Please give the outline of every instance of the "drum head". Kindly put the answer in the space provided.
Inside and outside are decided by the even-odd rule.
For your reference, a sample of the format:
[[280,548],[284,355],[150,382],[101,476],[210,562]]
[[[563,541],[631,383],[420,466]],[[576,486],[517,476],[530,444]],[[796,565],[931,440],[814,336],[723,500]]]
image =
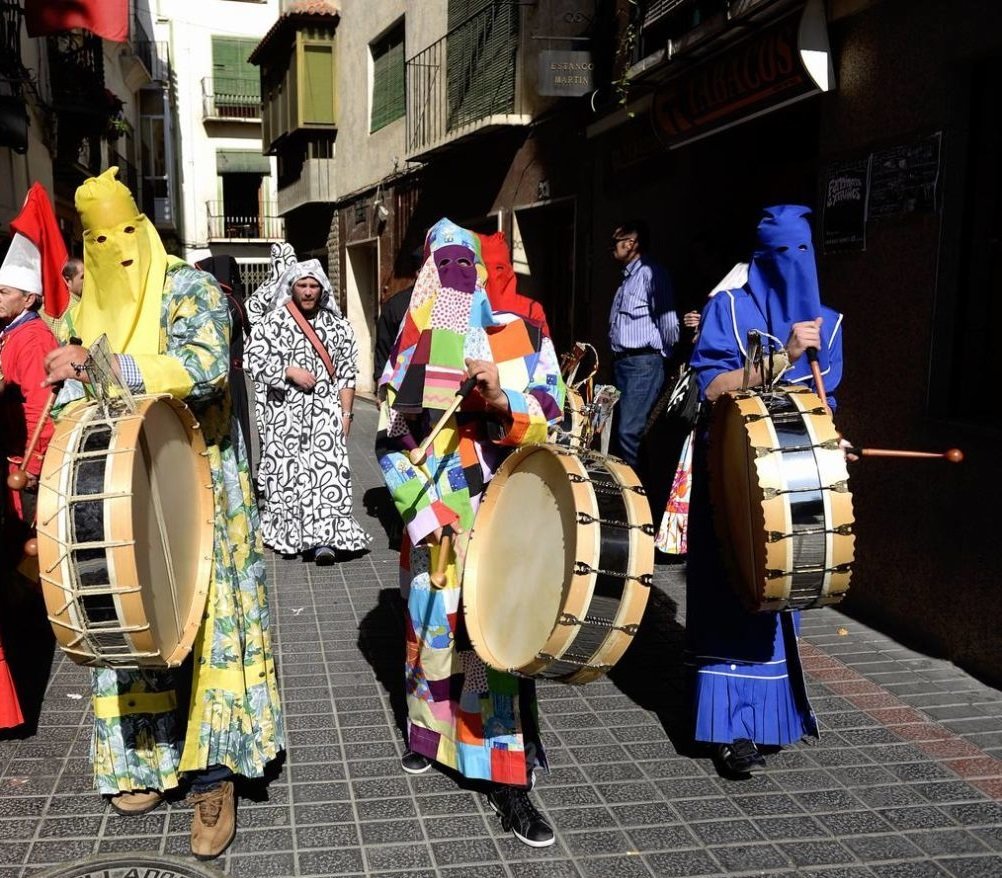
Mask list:
[[566,471],[555,454],[540,446],[520,450],[505,461],[490,484],[471,539],[464,582],[464,603],[469,633],[481,658],[498,670],[520,669],[533,662],[553,631],[565,599],[565,589],[572,580],[577,525],[572,490]]
[[136,552],[136,568],[151,633],[166,663],[172,665],[184,658],[191,647],[191,641],[182,646],[186,633],[202,614],[205,600],[205,584],[200,576],[204,557],[212,551],[205,538],[204,505],[195,502],[206,490],[204,474],[199,472],[199,457],[192,450],[186,425],[170,403],[159,399],[147,410],[140,433],[138,453],[133,457],[132,487],[133,493],[133,525],[137,546],[146,548]]

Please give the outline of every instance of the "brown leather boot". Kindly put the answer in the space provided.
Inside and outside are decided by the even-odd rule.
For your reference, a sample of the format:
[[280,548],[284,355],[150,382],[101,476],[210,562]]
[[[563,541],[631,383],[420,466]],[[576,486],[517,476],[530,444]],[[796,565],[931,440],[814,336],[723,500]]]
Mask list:
[[232,781],[223,781],[217,786],[204,792],[189,794],[188,803],[194,806],[191,828],[191,850],[193,855],[200,860],[214,859],[224,852],[234,839],[236,831],[234,785]]
[[110,804],[113,810],[124,816],[132,816],[145,814],[157,808],[163,802],[163,796],[161,792],[154,790],[141,790],[119,793],[110,797]]

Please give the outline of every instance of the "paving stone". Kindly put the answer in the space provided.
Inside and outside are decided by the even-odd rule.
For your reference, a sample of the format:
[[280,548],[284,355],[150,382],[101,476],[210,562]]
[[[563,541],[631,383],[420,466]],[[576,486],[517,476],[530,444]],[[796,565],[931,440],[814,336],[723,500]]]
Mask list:
[[235,878],[273,878],[280,875],[295,875],[295,862],[292,853],[271,853],[267,854],[256,854],[252,856],[230,856],[228,860],[229,874]]
[[998,878],[1002,873],[1002,857],[992,856],[982,857],[963,857],[940,860],[937,864],[956,878]]
[[660,878],[696,878],[696,876],[714,876],[723,874],[721,867],[711,855],[705,851],[693,850],[691,851],[677,851],[669,853],[660,853],[646,854],[644,857],[654,875]]
[[[326,878],[336,875],[360,874],[364,872],[364,866],[361,849],[339,849],[299,851],[297,855],[299,868],[298,875],[324,876]],[[276,872],[271,876],[298,874],[294,872],[288,873]]]
[[[359,831],[354,823],[338,823],[336,824],[322,824],[302,826],[297,826],[294,833],[296,845],[300,849],[355,847],[359,845]],[[402,824],[398,821],[394,821],[393,825],[397,827],[397,840],[401,840],[402,827],[410,824]],[[364,824],[368,826],[376,824]]]
[[798,867],[812,866],[833,865],[855,862],[853,854],[845,847],[837,841],[833,840],[804,840],[806,841],[781,843],[776,846]]
[[[627,857],[608,857],[596,858],[578,857],[577,866],[583,878],[607,878],[611,876],[618,878],[650,878],[650,872],[640,856],[631,856]],[[541,878],[547,878],[550,873],[545,871],[534,873]],[[564,871],[563,875],[574,876],[577,872]]]
[[376,846],[372,845],[365,847],[365,856],[370,870],[377,871],[384,870],[405,870],[409,873],[416,869],[429,868],[433,865],[431,859],[431,850],[422,844],[399,844],[395,845]]
[[729,847],[711,847],[710,852],[727,873],[734,872],[760,872],[786,868],[791,864],[786,856],[773,846],[769,844],[744,844],[739,846]]

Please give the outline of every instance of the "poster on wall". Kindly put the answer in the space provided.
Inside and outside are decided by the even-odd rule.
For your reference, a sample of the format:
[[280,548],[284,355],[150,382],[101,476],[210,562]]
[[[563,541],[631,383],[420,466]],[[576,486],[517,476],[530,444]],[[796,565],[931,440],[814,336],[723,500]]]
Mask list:
[[938,204],[938,187],[940,171],[941,141],[941,131],[932,135],[904,144],[877,151],[872,154],[872,165],[869,202],[869,215],[871,219],[879,219],[893,215],[937,210]]
[[872,155],[862,159],[834,163],[828,166],[825,176],[822,221],[822,247],[824,254],[866,250],[866,227]]

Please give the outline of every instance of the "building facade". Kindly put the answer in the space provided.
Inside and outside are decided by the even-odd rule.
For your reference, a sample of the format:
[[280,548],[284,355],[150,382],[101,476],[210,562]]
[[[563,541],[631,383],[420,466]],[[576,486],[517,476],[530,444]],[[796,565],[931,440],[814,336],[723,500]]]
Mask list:
[[177,97],[178,178],[182,201],[180,235],[184,256],[229,255],[237,258],[247,289],[252,289],[266,276],[270,243],[285,239],[285,228],[276,203],[276,161],[263,154],[260,81],[257,70],[250,62],[250,53],[278,16],[279,1],[249,2],[242,0],[160,0],[155,6],[157,35],[171,48]]

